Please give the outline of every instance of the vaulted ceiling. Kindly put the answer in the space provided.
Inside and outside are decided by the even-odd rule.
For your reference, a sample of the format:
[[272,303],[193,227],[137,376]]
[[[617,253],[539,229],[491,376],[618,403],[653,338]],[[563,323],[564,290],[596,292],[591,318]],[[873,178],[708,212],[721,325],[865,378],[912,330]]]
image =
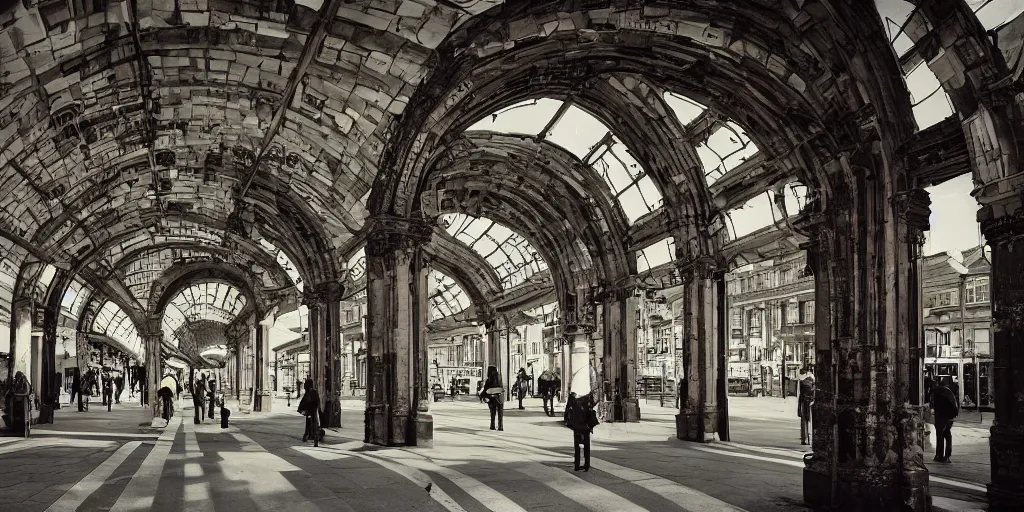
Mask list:
[[[146,311],[155,281],[175,264],[203,261],[243,270],[266,289],[343,279],[362,241],[370,210],[406,212],[443,158],[467,159],[462,176],[445,167],[444,175],[499,189],[499,170],[535,173],[531,187],[491,195],[504,198],[490,228],[448,230],[492,266],[505,293],[548,265],[557,284],[601,252],[605,282],[645,270],[651,284],[661,283],[654,267],[671,264],[677,253],[648,264],[645,247],[686,254],[708,250],[694,241],[702,231],[733,240],[725,213],[782,182],[814,178],[803,165],[831,149],[850,126],[835,117],[856,102],[842,88],[849,66],[830,29],[884,36],[881,17],[870,5],[844,8],[833,18],[824,7],[783,0],[654,3],[469,0],[247,0],[119,1],[23,0],[0,9],[0,273],[17,275],[28,261],[59,266],[91,288],[103,290],[127,310]],[[510,106],[553,96],[556,110],[514,145],[502,132],[497,115]],[[549,148],[572,123],[558,123],[566,115],[588,116],[604,130],[580,147]],[[516,199],[534,195],[553,183],[573,205],[516,205]],[[534,247],[560,247],[579,248],[574,269],[563,261],[543,261]],[[529,218],[538,226],[560,211],[578,215],[549,233],[530,232]],[[457,147],[461,139],[488,153],[488,171],[471,165],[472,151]],[[432,214],[472,214],[460,195]],[[883,43],[863,50],[872,59],[891,48]],[[699,106],[689,115],[681,115],[680,101]],[[654,57],[666,65],[651,69]]]

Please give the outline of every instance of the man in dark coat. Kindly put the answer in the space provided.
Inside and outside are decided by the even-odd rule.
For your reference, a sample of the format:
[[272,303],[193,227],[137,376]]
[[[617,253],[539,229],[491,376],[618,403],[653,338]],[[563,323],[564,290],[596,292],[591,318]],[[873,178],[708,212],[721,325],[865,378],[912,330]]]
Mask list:
[[[591,437],[594,428],[597,424],[596,412],[594,410],[594,401],[592,393],[578,398],[573,392],[569,394],[563,418],[564,424],[574,432],[574,470],[589,471],[590,465]],[[583,449],[584,465],[580,465],[580,457],[581,445]]]
[[809,445],[809,440],[812,405],[814,400],[815,388],[815,384],[813,375],[806,371],[804,376],[799,383],[798,392],[798,415],[800,419],[801,445]]
[[949,386],[952,382],[947,376],[935,383],[931,394],[931,405],[934,411],[934,419],[936,431],[936,450],[935,461],[949,463],[952,449],[952,442],[951,429],[959,411],[959,401]]

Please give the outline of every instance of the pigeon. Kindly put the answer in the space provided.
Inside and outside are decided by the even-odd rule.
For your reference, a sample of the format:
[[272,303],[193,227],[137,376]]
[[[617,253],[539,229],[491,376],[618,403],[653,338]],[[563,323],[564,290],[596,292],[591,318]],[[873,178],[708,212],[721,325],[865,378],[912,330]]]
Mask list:
[[429,482],[425,488],[426,492],[430,493],[432,489],[432,482]]

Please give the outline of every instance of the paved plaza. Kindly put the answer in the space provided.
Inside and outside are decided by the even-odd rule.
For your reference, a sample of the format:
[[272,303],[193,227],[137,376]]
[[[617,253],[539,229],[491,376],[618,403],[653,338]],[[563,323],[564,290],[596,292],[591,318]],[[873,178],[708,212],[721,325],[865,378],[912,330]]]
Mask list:
[[[686,443],[675,439],[674,410],[641,400],[642,423],[599,425],[594,435],[592,470],[574,473],[570,433],[558,421],[543,414],[538,400],[526,400],[526,410],[507,409],[503,433],[489,430],[486,406],[474,400],[443,401],[432,404],[435,432],[434,448],[382,448],[363,445],[363,402],[356,400],[344,401],[343,429],[331,430],[320,448],[301,442],[302,418],[282,399],[275,400],[272,413],[235,414],[227,430],[211,420],[195,426],[188,404],[162,431],[148,428],[147,409],[134,405],[118,405],[110,412],[95,406],[88,414],[61,408],[55,424],[35,429],[30,439],[0,438],[0,458],[5,468],[0,505],[2,511],[273,511],[522,511],[738,510],[761,511],[804,510],[801,487],[802,456],[793,400],[770,398],[734,398],[730,400],[732,442]],[[984,499],[984,485],[987,481],[987,428],[959,425],[955,432],[953,465],[929,464],[936,506],[946,510],[971,510]]]

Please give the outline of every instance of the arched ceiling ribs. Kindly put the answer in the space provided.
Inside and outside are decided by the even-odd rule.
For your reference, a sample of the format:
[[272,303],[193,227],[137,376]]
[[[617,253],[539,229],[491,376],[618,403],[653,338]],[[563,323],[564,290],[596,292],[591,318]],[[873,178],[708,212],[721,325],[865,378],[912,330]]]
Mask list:
[[144,360],[146,349],[137,328],[141,325],[134,321],[128,313],[109,300],[103,302],[99,308],[95,310],[92,321],[88,325],[88,332],[99,334],[117,341],[117,345],[126,353],[133,356],[138,360]]
[[[812,55],[787,41],[804,42],[790,15],[753,8],[685,5],[691,10],[679,9],[645,24],[642,9],[564,13],[575,22],[558,25],[551,33],[541,29],[543,16],[554,16],[565,3],[530,4],[529,9],[512,1],[464,24],[439,50],[441,63],[433,77],[438,83],[421,87],[383,156],[380,168],[395,171],[381,174],[369,201],[373,212],[401,212],[407,208],[401,193],[412,188],[403,181],[415,181],[433,147],[444,144],[460,124],[495,111],[489,107],[469,116],[468,109],[502,90],[509,91],[504,104],[539,95],[550,83],[573,82],[562,87],[581,86],[590,78],[610,73],[626,73],[646,76],[666,89],[677,91],[717,109],[748,129],[760,148],[772,148],[775,154],[785,154],[798,145],[814,142],[813,154],[828,159],[834,152],[833,125],[851,126],[854,118],[841,115],[844,98],[836,102],[821,96],[820,89],[834,94],[836,77],[827,73],[843,71],[818,56],[829,56],[828,48],[839,34],[824,33],[824,37],[806,43],[808,48],[824,50]],[[679,37],[659,32],[661,26],[670,26],[675,16],[687,20],[679,26],[693,25],[695,20],[715,18],[715,27],[695,28],[695,37]],[[510,25],[519,29],[514,35],[507,32]],[[791,122],[787,115],[799,116],[799,122]],[[784,48],[786,53],[772,53],[775,48]],[[459,84],[446,88],[442,82]],[[578,30],[589,30],[583,38]],[[822,89],[807,86],[817,83]]]
[[486,312],[491,306],[492,302],[502,294],[502,288],[499,278],[493,267],[479,254],[451,235],[444,229],[440,227],[434,229],[434,234],[428,250],[434,254],[431,260],[432,266],[454,279],[470,297],[474,305],[482,312]]
[[[566,250],[566,241],[578,241],[584,244],[588,255],[586,259],[594,262],[594,280],[589,286],[609,286],[627,277],[635,266],[634,260],[628,257],[623,246],[628,230],[624,214],[611,196],[605,183],[572,154],[550,143],[537,143],[526,138],[482,132],[468,132],[466,136],[453,142],[450,150],[440,153],[434,158],[427,174],[419,200],[426,215],[434,216],[445,210],[457,209],[476,216],[494,216],[482,213],[485,209],[504,208],[523,213],[527,210],[541,220],[539,224],[506,224],[527,229],[539,236],[551,236],[560,242],[548,250],[572,254],[572,249]],[[576,271],[584,269],[585,259],[577,262]],[[481,210],[480,215],[471,212]]]
[[221,282],[229,284],[241,291],[247,300],[247,307],[252,307],[261,313],[268,311],[273,307],[273,297],[264,297],[261,288],[252,285],[257,282],[244,271],[235,267],[223,264],[204,262],[196,263],[176,264],[165,270],[161,277],[157,279],[151,289],[147,317],[151,319],[160,317],[168,303],[172,299],[182,290],[196,283],[213,282]]
[[[231,239],[233,247],[213,246],[195,242],[163,242],[130,251],[111,263],[111,268],[117,271],[121,271],[138,259],[150,253],[170,250],[179,252],[181,260],[191,260],[198,256],[204,255],[227,262],[236,266],[240,266],[248,259],[270,272],[276,287],[286,287],[294,284],[293,280],[275,258],[265,250],[259,247],[258,243],[232,235]],[[168,261],[167,266],[176,262]],[[191,256],[185,255],[192,252]]]

